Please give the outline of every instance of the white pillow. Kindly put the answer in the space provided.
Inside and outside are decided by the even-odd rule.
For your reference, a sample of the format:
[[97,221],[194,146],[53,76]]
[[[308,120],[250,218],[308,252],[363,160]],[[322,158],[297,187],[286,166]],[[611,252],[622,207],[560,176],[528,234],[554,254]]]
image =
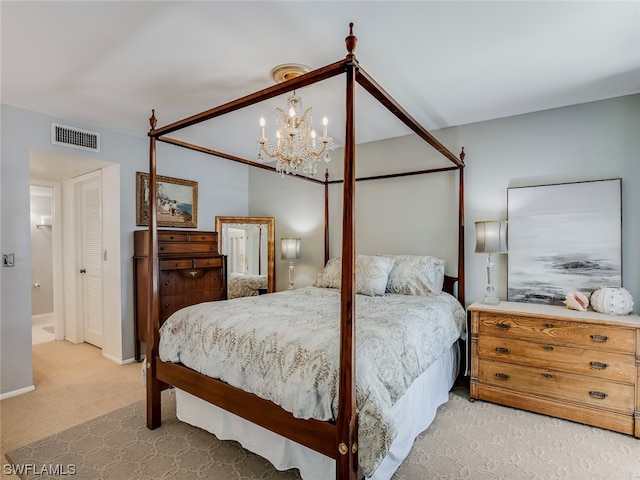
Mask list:
[[[356,259],[355,275],[356,277],[355,288],[357,294],[362,294],[371,296],[384,295],[387,286],[389,274],[393,266],[393,259],[388,257],[376,256],[358,255]],[[332,288],[341,288],[341,278],[342,264],[340,256],[329,260],[323,270],[319,272],[312,285],[319,287]]]
[[445,264],[444,260],[429,256],[401,255],[384,255],[393,259],[394,263],[393,267],[389,274],[386,292],[393,293],[411,295],[421,295],[438,294],[442,291],[444,280],[444,268]]

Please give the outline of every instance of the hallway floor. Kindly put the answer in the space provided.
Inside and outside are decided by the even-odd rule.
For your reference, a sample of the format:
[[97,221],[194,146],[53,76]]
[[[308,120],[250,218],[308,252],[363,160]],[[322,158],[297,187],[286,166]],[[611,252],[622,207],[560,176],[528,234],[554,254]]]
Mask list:
[[37,344],[55,340],[54,330],[53,315],[39,315],[32,317],[32,344]]

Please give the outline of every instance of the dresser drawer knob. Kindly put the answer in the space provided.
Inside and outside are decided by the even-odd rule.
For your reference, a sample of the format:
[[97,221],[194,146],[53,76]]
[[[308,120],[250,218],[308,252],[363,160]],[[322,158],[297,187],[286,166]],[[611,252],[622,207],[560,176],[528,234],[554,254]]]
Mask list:
[[549,328],[549,329],[554,327],[554,325],[550,323],[545,323],[544,326],[545,328]]
[[607,369],[608,365],[608,364],[600,362],[594,361],[593,361],[589,363],[593,369],[602,370],[603,370]]
[[192,276],[190,277],[196,277],[198,275],[198,271],[191,271],[188,273]]
[[510,377],[508,374],[500,373],[496,373],[495,375],[498,379],[507,381]]
[[167,286],[170,284],[170,280],[169,282],[168,280],[163,283]]
[[505,354],[510,353],[510,349],[503,347],[497,347],[496,350],[498,353]]
[[554,349],[554,347],[547,345],[543,346],[543,349],[549,351],[553,351]]
[[599,342],[603,343],[607,342],[608,338],[607,336],[601,335],[591,335],[591,339],[595,342]]
[[544,373],[543,372],[542,376],[547,379],[552,379],[553,377],[553,375],[552,374]]
[[589,395],[593,398],[597,399],[602,400],[606,399],[608,396],[608,394],[602,392],[596,391],[589,391]]
[[506,330],[510,329],[511,326],[508,324],[502,323],[498,323],[497,322],[496,327],[501,330]]

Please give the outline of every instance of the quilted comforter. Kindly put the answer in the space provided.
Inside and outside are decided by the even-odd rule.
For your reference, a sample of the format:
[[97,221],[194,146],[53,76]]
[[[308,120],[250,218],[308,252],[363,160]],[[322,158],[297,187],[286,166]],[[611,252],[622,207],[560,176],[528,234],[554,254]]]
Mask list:
[[[160,356],[163,361],[179,362],[199,372],[218,379],[278,404],[298,418],[335,420],[338,408],[339,333],[339,291],[325,288],[307,287],[266,295],[193,305],[174,313],[163,325],[160,332]],[[356,398],[359,421],[359,464],[366,476],[370,476],[384,457],[397,432],[389,410],[417,377],[461,336],[466,324],[464,309],[453,296],[443,293],[433,296],[418,296],[391,294],[383,296],[356,295]]]

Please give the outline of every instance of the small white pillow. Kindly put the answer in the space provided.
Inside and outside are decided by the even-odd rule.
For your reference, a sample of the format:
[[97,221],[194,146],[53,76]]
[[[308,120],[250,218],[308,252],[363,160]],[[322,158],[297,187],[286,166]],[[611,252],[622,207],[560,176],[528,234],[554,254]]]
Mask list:
[[445,264],[444,260],[429,256],[401,255],[385,255],[385,257],[391,257],[394,261],[394,265],[389,275],[386,292],[393,293],[411,295],[421,295],[438,294],[442,291],[444,280],[444,270]]
[[[356,279],[355,289],[357,294],[362,294],[371,296],[384,295],[387,286],[389,274],[392,268],[394,263],[392,258],[377,256],[358,255],[356,259],[355,275]],[[341,275],[342,265],[340,256],[329,260],[323,270],[319,272],[313,283],[314,286],[328,288],[341,288]]]

